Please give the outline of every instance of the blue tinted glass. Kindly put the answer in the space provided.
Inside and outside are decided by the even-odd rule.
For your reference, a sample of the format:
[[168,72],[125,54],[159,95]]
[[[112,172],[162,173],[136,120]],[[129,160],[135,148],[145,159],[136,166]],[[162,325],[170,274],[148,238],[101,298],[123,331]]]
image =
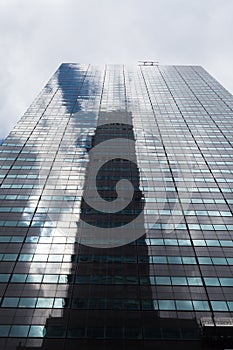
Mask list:
[[32,261],[33,255],[34,254],[20,254],[19,257],[19,259],[17,260],[22,261]]
[[38,308],[52,308],[54,300],[54,298],[38,298],[38,300],[36,306]]
[[197,277],[187,277],[188,283],[190,285],[202,285],[202,281],[201,278]]
[[233,241],[231,240],[220,240],[220,245],[223,246],[228,246],[232,247],[233,245]]
[[68,276],[66,275],[60,275],[59,278],[59,283],[63,283],[67,284],[68,282]]
[[206,244],[205,240],[193,240],[194,247],[195,246],[206,246]]
[[178,243],[176,239],[164,239],[165,246],[166,245],[177,245]]
[[180,239],[179,238],[178,243],[180,246],[191,246],[191,244],[190,240]]
[[59,275],[44,275],[43,280],[44,283],[57,283],[58,281]]
[[233,311],[233,301],[229,302],[227,302],[229,310],[232,311]]
[[149,244],[156,245],[164,245],[164,243],[163,239],[150,239],[151,243]]
[[3,242],[1,243],[6,242],[10,242],[11,236],[0,236],[0,242]]
[[26,237],[26,238],[25,242],[32,243],[37,243],[39,241],[39,237],[37,236],[30,236]]
[[46,332],[46,330],[44,326],[42,326],[34,325],[30,327],[29,335],[27,336],[31,337],[42,338],[45,336]]
[[171,264],[181,264],[182,262],[181,257],[175,256],[170,256],[172,257],[168,257],[168,263]]
[[227,261],[229,265],[233,265],[233,258],[227,258]]
[[28,275],[26,282],[29,283],[40,283],[42,280],[43,275],[33,274],[29,274],[31,275]]
[[19,299],[20,298],[10,297],[6,297],[3,299],[2,306],[3,307],[16,307],[18,305]]
[[[158,310],[159,309],[158,300],[153,300],[153,308],[151,306],[151,300],[146,301],[148,302],[148,310],[152,309]],[[149,306],[150,304],[150,308]]]
[[191,301],[189,300],[176,300],[176,306],[177,310],[193,310],[193,306]]
[[182,257],[183,263],[186,264],[196,264],[196,259],[193,257]]
[[226,302],[222,301],[211,301],[211,304],[214,311],[228,311],[228,308]]
[[20,298],[19,307],[31,308],[35,307],[37,299],[38,298],[33,298],[27,297],[29,298],[24,297],[26,298]]
[[174,285],[187,285],[187,279],[184,277],[180,277],[181,276],[177,277],[171,277],[172,283]]
[[220,278],[220,282],[221,286],[229,286],[229,287],[233,286],[233,278]]
[[160,300],[158,301],[159,305],[159,309],[162,310],[175,310],[175,304],[174,300]]
[[152,262],[155,263],[159,264],[163,264],[167,262],[167,258],[164,256],[153,256],[152,258]]
[[197,311],[209,311],[210,309],[208,302],[208,301],[197,300],[193,300],[194,309]]
[[11,277],[11,282],[25,282],[27,277],[27,275],[25,274],[13,274],[12,279]]
[[11,240],[11,242],[23,242],[24,240],[24,236],[13,236]]
[[212,262],[210,258],[208,257],[198,257],[198,260],[199,264],[212,264]]
[[4,261],[16,261],[18,256],[18,254],[4,254],[3,258],[1,259]]
[[213,264],[218,265],[227,265],[227,263],[226,258],[220,258],[214,257],[212,258]]
[[210,277],[206,277],[205,279],[204,277],[205,284],[208,286],[218,286],[220,285],[219,282],[218,278]]
[[53,308],[64,308],[65,304],[65,302],[64,298],[55,298]]
[[11,327],[10,334],[11,337],[27,337],[29,329],[29,326],[23,325],[15,325]]
[[0,274],[0,282],[8,282],[10,277],[10,274]]
[[171,285],[171,282],[170,277],[167,277],[159,276],[155,278],[156,284],[167,285]]
[[8,336],[9,333],[10,327],[9,325],[0,325],[0,337]]

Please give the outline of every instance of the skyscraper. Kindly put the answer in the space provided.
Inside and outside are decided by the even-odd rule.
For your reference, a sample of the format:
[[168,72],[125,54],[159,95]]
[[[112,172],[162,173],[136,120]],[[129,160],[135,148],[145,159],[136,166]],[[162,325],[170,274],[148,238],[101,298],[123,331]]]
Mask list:
[[233,346],[233,222],[232,218],[233,146],[233,97],[200,66],[174,66],[144,65],[131,67],[122,65],[96,66],[73,64],[62,64],[1,146],[0,153],[0,287],[1,291],[0,318],[0,348],[4,350],[49,349],[133,349],[222,349]]

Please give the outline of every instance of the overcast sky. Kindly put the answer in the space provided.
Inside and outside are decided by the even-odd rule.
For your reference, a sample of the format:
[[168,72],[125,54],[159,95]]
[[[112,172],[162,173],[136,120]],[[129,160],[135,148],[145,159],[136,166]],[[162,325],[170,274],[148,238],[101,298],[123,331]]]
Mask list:
[[142,59],[151,59],[158,60],[162,64],[186,64],[201,65],[227,88],[233,94],[233,70],[232,66],[233,58],[233,0],[56,0],[0,0],[0,138],[5,137],[57,68],[61,62],[104,63],[135,63]]

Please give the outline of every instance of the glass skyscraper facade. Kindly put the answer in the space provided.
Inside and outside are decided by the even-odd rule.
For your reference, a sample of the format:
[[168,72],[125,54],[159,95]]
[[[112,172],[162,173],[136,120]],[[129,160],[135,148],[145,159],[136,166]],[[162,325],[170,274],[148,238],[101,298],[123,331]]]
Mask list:
[[0,147],[0,350],[38,350],[59,349],[63,350],[118,349],[127,350],[156,349],[224,349],[233,347],[233,138],[233,96],[200,66],[173,66],[151,65],[130,66],[118,65],[97,66],[66,63],[61,65]]

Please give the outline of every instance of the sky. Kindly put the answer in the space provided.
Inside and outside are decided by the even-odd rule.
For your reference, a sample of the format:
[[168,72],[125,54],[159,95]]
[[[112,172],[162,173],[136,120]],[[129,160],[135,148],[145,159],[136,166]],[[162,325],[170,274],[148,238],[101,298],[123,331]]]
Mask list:
[[233,94],[233,70],[232,66],[233,58],[233,0],[97,0],[0,0],[0,139],[6,137],[15,124],[23,114],[27,108],[62,62],[101,63],[127,63],[137,64],[138,60],[157,60],[162,64],[172,64],[201,65]]

